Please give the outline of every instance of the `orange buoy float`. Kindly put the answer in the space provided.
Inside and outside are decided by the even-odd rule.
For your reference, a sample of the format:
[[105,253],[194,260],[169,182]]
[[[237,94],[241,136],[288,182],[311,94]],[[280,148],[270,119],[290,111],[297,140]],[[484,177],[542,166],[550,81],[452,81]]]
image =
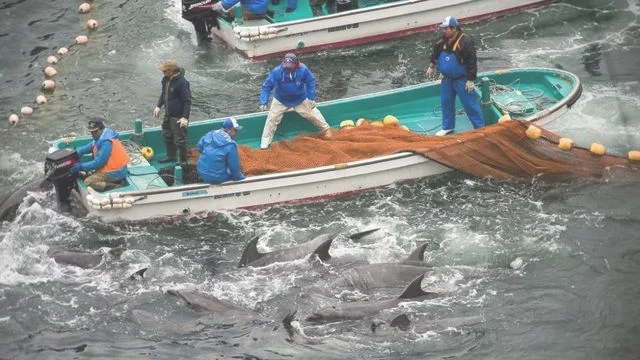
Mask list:
[[45,79],[42,85],[42,89],[47,90],[53,90],[56,88],[56,84],[54,80],[47,79],[46,81]]
[[75,40],[75,43],[79,45],[85,45],[88,41],[88,37],[84,35],[79,35],[81,36],[77,36]]
[[79,7],[78,9],[79,13],[88,13],[91,9],[91,5],[88,3],[82,3]]
[[569,138],[560,138],[559,140],[558,147],[562,150],[563,150],[567,151],[572,149],[573,145],[573,140]]
[[58,54],[61,56],[63,56],[67,54],[68,52],[68,48],[64,47],[62,47],[58,50]]
[[47,98],[43,95],[38,95],[36,98],[36,103],[39,104],[43,104],[47,103]]
[[58,62],[58,58],[56,56],[52,55],[50,55],[49,57],[48,55],[47,62],[48,64],[53,65],[57,63]]
[[592,143],[590,147],[590,152],[597,155],[604,155],[606,150],[606,148],[601,144],[596,143]]
[[542,132],[541,129],[533,125],[531,125],[527,128],[526,133],[526,135],[531,139],[535,140],[539,138],[540,138]]
[[510,114],[507,113],[507,114],[502,115],[499,119],[498,121],[499,123],[507,121],[511,121],[512,119],[510,115]]
[[15,126],[19,121],[19,118],[17,114],[11,114],[8,119],[9,122],[11,126]]
[[628,152],[628,156],[629,160],[636,161],[640,161],[640,151],[634,150]]
[[354,120],[343,120],[340,124],[340,128],[353,128],[355,125],[353,121]]
[[356,122],[356,126],[361,126],[369,124],[369,121],[363,118],[359,118]]
[[98,24],[97,20],[93,19],[89,19],[86,24],[88,29],[91,30],[97,30],[98,26]]
[[49,66],[44,69],[44,72],[47,77],[53,77],[58,74],[55,68],[51,66]]
[[391,115],[388,115],[384,117],[383,121],[383,125],[387,127],[397,127],[400,125],[399,121],[395,116]]
[[21,113],[26,116],[32,115],[33,113],[33,108],[28,106],[25,106],[21,108]]

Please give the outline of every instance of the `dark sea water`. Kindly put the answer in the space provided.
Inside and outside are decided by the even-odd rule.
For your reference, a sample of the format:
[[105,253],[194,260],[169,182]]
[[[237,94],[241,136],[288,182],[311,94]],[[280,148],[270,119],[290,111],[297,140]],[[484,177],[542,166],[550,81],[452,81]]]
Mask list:
[[[0,359],[141,358],[188,359],[384,359],[639,359],[640,349],[640,190],[637,180],[612,177],[551,183],[535,179],[525,184],[486,180],[453,172],[437,177],[398,185],[338,201],[250,212],[233,211],[151,225],[107,225],[95,220],[56,212],[51,192],[31,193],[22,205],[16,221],[0,224]],[[160,124],[150,116],[160,90],[158,64],[167,57],[175,57],[186,69],[193,91],[192,120],[256,111],[261,82],[277,61],[250,62],[218,42],[198,46],[191,25],[181,20],[178,0],[130,0],[94,1],[90,15],[79,15],[77,1],[0,0],[0,116],[5,122],[0,127],[0,194],[40,175],[49,140],[84,132],[87,116],[104,115],[113,129],[132,129],[134,118],[142,118],[148,127]],[[617,154],[640,148],[640,0],[573,0],[465,27],[477,39],[480,70],[530,66],[563,68],[580,76],[585,92],[569,113],[547,127],[583,145],[598,141]],[[433,32],[382,44],[307,55],[302,59],[316,73],[321,101],[424,82]],[[425,290],[443,293],[439,298],[386,311],[371,319],[313,326],[303,320],[317,307],[341,300],[387,299],[399,295],[400,288],[365,294],[330,288],[328,284],[355,263],[398,262],[423,242],[428,242],[427,261],[435,266],[422,283]],[[255,235],[261,235],[259,248],[263,251],[299,244],[327,231],[345,234],[376,227],[382,230],[356,243],[338,237],[330,251],[337,262],[325,265],[300,261],[258,269],[236,269],[244,245]],[[48,56],[72,43],[90,17],[101,23],[86,47],[72,47],[69,55],[56,65],[58,88],[44,107],[34,105]],[[128,248],[120,259],[109,258],[101,268],[85,270],[59,265],[46,255],[53,246],[99,252],[120,246]],[[169,289],[197,289],[248,309],[226,316],[196,313],[165,291]],[[444,319],[481,315],[483,322],[437,331],[398,331],[383,325],[372,334],[371,322],[386,322],[405,312],[415,324],[424,325]],[[10,129],[5,119],[24,105],[36,106],[35,114]],[[279,321],[293,309],[298,309],[292,337],[284,330]],[[149,268],[145,279],[128,280],[128,275],[143,267]]]

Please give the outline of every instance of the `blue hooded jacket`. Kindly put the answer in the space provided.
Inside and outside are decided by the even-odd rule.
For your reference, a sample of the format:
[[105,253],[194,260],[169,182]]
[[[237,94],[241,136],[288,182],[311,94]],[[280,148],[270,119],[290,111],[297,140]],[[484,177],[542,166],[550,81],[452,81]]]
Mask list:
[[283,104],[288,107],[294,107],[300,104],[306,99],[315,100],[316,96],[315,78],[311,71],[304,64],[300,63],[297,68],[290,72],[286,72],[281,65],[278,66],[271,71],[263,84],[260,99],[260,104],[267,105],[271,91],[275,88],[274,97]]
[[[95,143],[97,150],[95,158],[91,161],[80,163],[80,171],[87,171],[101,169],[108,161],[112,151],[112,144],[111,140],[118,137],[118,133],[110,128],[105,128],[99,138],[85,145],[77,150],[79,156],[92,153],[92,149]],[[128,172],[127,166],[126,165],[119,170],[105,173],[115,179],[122,179],[126,177]]]
[[197,166],[198,175],[204,182],[212,184],[218,184],[230,180],[242,180],[246,176],[241,172],[237,144],[225,130],[221,129],[210,131],[201,138],[197,144],[197,148],[200,154]]
[[224,10],[228,10],[239,2],[240,2],[242,7],[243,7],[249,12],[253,14],[259,15],[263,15],[267,12],[269,3],[268,0],[222,0],[222,6]]

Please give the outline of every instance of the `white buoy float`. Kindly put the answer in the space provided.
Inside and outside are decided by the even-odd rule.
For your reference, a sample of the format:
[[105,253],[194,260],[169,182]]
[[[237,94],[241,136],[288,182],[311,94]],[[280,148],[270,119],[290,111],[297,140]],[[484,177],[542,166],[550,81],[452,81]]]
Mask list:
[[61,56],[63,56],[67,54],[68,52],[68,48],[64,47],[62,47],[58,50],[58,54]]
[[47,58],[47,63],[51,65],[53,65],[57,63],[58,62],[58,58],[56,56],[52,55]]
[[54,90],[56,86],[56,84],[54,80],[47,79],[46,81],[45,79],[42,85],[42,89],[47,90]]
[[90,4],[85,2],[80,5],[78,9],[79,13],[87,13],[91,10],[91,6]]
[[44,72],[47,77],[53,77],[58,74],[55,68],[51,66],[49,66],[44,69]]
[[81,36],[77,36],[75,40],[75,43],[79,45],[85,45],[88,41],[88,37],[84,35],[79,35]]
[[91,30],[97,30],[98,26],[98,24],[97,20],[93,19],[89,19],[86,24],[88,29]]
[[47,98],[43,95],[38,95],[36,98],[36,103],[39,104],[43,104],[47,103]]
[[33,114],[33,108],[28,106],[25,106],[21,108],[21,113],[26,116],[29,116]]
[[11,126],[15,126],[19,121],[19,118],[17,114],[11,114],[8,119],[9,122]]

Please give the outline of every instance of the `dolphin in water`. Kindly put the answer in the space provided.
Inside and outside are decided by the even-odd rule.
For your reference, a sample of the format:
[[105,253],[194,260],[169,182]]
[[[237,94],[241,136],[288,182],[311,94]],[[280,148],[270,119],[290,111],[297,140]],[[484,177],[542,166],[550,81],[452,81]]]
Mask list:
[[[323,234],[306,243],[295,246],[266,253],[260,253],[257,248],[257,244],[259,237],[254,237],[245,248],[239,262],[238,267],[252,266],[253,267],[260,267],[279,262],[285,262],[292,261],[304,258],[311,254],[317,255],[320,260],[325,261],[330,259],[329,249],[333,241],[338,236],[335,234]],[[353,240],[358,240],[367,235],[379,229],[373,229],[348,236]]]
[[320,309],[314,312],[306,320],[313,323],[325,323],[346,320],[354,320],[372,316],[383,310],[393,308],[402,302],[413,301],[421,301],[436,298],[439,294],[423,291],[421,287],[421,283],[424,277],[424,273],[416,278],[407,286],[399,297],[378,302],[362,302],[342,303]]
[[[412,323],[406,314],[402,314],[395,317],[390,323],[390,327],[400,329],[398,330],[406,331],[410,330],[416,333],[425,333],[430,331],[439,332],[452,328],[460,329],[459,328],[472,326],[484,322],[485,320],[483,316],[473,316],[441,319],[427,322]],[[379,324],[373,323],[371,325],[371,329],[374,333],[379,325]]]
[[4,194],[0,199],[0,221],[12,221],[16,216],[17,209],[24,199],[28,192],[47,190],[52,186],[52,183],[44,176],[27,183],[7,194]]
[[344,272],[342,276],[331,283],[330,288],[335,289],[356,289],[362,291],[369,291],[380,288],[389,288],[398,287],[399,284],[406,284],[420,275],[425,273],[431,266],[424,263],[424,252],[428,243],[424,243],[411,253],[410,256],[401,263],[382,263],[362,265],[352,268]]
[[[49,257],[53,258],[56,263],[75,266],[85,269],[94,268],[101,264],[104,258],[104,254],[73,250],[57,249],[49,249],[47,253]],[[108,254],[117,257],[118,257],[127,249],[120,247],[108,250]]]
[[206,294],[194,291],[182,290],[168,290],[167,293],[181,299],[187,303],[187,305],[196,311],[201,312],[207,312],[224,313],[237,310],[245,310],[237,306],[228,302],[219,299],[211,295]]

